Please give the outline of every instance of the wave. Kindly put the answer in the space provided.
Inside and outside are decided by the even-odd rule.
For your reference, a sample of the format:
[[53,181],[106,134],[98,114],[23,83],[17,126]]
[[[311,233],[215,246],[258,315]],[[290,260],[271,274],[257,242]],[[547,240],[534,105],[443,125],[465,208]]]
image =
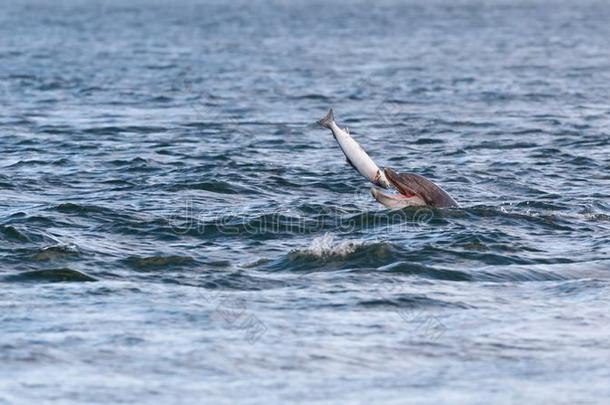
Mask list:
[[451,269],[445,269],[419,263],[413,262],[399,261],[377,268],[377,271],[388,273],[403,275],[412,275],[420,277],[442,280],[455,281],[473,281],[474,279],[473,275],[463,271]]
[[2,238],[8,241],[13,242],[19,242],[21,243],[26,242],[30,242],[31,240],[26,233],[21,231],[14,226],[6,225],[0,225],[0,235],[2,235]]
[[67,268],[60,268],[58,269],[27,271],[16,274],[5,276],[2,280],[6,282],[90,282],[97,281],[97,279],[82,272]]
[[184,182],[176,183],[167,188],[168,190],[173,192],[185,190],[199,190],[212,192],[222,194],[257,194],[256,188],[251,188],[230,182],[219,180],[208,180],[202,181]]
[[585,278],[587,279],[575,280],[568,280],[558,284],[545,287],[544,289],[554,296],[558,295],[563,296],[578,296],[583,295],[589,297],[591,297],[592,292],[597,292],[600,296],[604,295],[607,296],[610,291],[610,284],[608,279],[599,279]]
[[471,309],[471,306],[461,302],[453,302],[431,298],[427,296],[419,294],[408,294],[402,293],[400,294],[389,294],[375,299],[361,300],[357,305],[369,308],[383,307],[393,307],[405,310],[407,311],[399,313],[403,319],[425,317],[423,313],[410,313],[408,309],[437,308]]
[[335,235],[326,232],[325,234],[312,240],[310,246],[305,249],[298,252],[297,254],[309,255],[315,257],[345,256],[354,252],[365,243],[361,241],[335,241]]
[[60,244],[58,245],[48,246],[43,248],[37,249],[31,254],[31,258],[36,261],[51,261],[73,257],[80,257],[80,251],[78,247],[74,244]]
[[189,256],[171,255],[169,256],[157,255],[155,256],[147,256],[143,257],[137,256],[131,256],[123,260],[124,263],[131,268],[138,271],[147,271],[166,270],[184,267],[190,267],[197,264],[197,262],[194,258]]
[[264,270],[271,271],[289,271],[293,272],[314,271],[328,271],[357,268],[372,269],[387,262],[388,258],[392,257],[394,248],[391,243],[354,240],[337,240],[336,236],[327,233],[311,240],[309,246],[299,249],[294,249],[277,259],[262,263]]
[[[32,224],[27,225],[19,223],[9,224],[0,225],[0,239],[18,245],[33,243],[38,243],[50,245],[53,245],[58,243],[57,239],[49,233],[38,228],[38,226],[32,226]],[[46,218],[42,227],[46,227],[50,223],[54,223]],[[38,223],[38,217],[34,217],[33,221]]]
[[108,208],[98,205],[79,203],[75,203],[70,202],[66,203],[61,203],[56,205],[52,207],[52,209],[62,213],[83,215],[85,216],[89,214],[104,214],[110,216],[115,216],[118,212],[114,209]]

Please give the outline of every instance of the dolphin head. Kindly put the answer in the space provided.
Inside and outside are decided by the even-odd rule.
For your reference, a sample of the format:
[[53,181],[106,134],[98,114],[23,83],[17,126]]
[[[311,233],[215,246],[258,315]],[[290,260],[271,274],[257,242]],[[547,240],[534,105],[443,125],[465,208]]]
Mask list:
[[412,203],[408,205],[426,205],[436,207],[457,207],[458,205],[452,197],[441,188],[423,176],[413,173],[398,173],[390,168],[385,168],[384,173],[388,181],[400,194],[405,199]]
[[390,168],[385,168],[384,173],[390,184],[402,195],[408,198],[418,196],[418,194],[412,186],[413,182],[409,179]]

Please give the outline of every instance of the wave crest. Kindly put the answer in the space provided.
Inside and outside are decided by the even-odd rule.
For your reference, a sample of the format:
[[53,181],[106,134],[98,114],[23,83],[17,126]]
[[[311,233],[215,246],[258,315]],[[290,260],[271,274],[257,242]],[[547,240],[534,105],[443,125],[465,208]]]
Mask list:
[[335,241],[335,236],[330,233],[325,233],[324,235],[314,238],[308,247],[300,252],[313,256],[318,257],[341,256],[346,256],[356,251],[360,247],[364,245],[364,242],[360,241]]

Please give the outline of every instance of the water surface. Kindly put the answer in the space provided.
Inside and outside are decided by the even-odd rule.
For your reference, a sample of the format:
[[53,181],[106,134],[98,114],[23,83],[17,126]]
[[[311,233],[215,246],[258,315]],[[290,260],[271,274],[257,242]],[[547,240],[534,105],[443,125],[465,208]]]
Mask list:
[[[234,3],[182,1],[88,2],[3,1],[0,6],[0,329],[0,402],[343,403],[535,402],[594,403],[610,396],[610,117],[610,7],[605,2],[484,2],[459,1],[305,2],[265,1]],[[366,182],[348,166],[329,132],[312,125],[333,104],[337,117],[380,165],[423,174],[440,184],[461,203],[461,209],[387,211],[371,199]]]

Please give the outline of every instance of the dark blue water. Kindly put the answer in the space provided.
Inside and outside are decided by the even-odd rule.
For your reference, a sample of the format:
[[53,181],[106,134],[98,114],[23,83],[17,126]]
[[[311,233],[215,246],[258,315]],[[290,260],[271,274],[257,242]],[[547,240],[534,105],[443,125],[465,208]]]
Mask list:
[[[0,9],[0,403],[72,402],[281,403],[596,403],[610,396],[610,7],[607,2],[493,2],[447,1],[315,2],[259,1],[235,3],[182,1],[3,1]],[[312,124],[331,107],[378,164],[425,175],[440,184],[461,203],[462,209],[388,211],[371,199],[366,182],[346,164],[330,133]]]

